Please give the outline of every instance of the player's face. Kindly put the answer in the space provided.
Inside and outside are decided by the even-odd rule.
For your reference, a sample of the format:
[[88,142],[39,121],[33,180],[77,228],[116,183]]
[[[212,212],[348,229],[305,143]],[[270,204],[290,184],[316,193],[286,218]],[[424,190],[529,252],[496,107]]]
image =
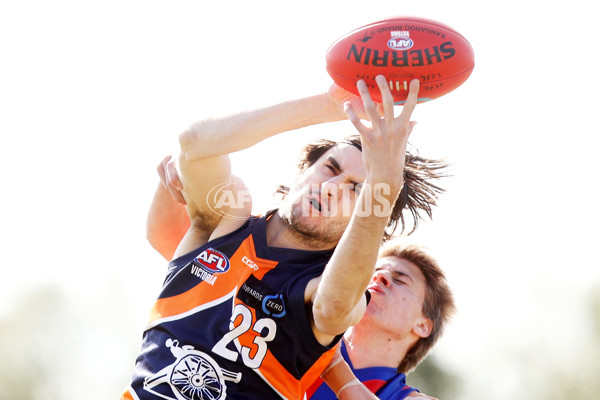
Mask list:
[[368,305],[363,320],[359,323],[367,323],[374,329],[383,329],[396,339],[404,338],[410,335],[427,336],[431,327],[422,312],[422,308],[426,291],[426,281],[420,269],[412,262],[393,256],[387,256],[379,259],[376,265],[376,269],[368,288],[371,295],[371,300]]
[[300,175],[283,202],[280,211],[289,222],[293,229],[302,234],[324,243],[326,242],[335,245],[342,235],[350,220],[363,181],[366,175],[361,151],[351,145],[343,144],[338,144],[324,154],[310,167]]

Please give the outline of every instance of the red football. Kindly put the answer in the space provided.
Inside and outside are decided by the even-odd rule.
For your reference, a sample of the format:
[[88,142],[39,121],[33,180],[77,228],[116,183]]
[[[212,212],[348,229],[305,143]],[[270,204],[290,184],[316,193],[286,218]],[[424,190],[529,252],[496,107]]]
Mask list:
[[356,82],[360,79],[366,80],[373,101],[381,102],[380,92],[374,80],[377,75],[384,75],[387,79],[396,104],[403,104],[407,97],[409,82],[416,77],[420,82],[419,103],[432,100],[450,92],[460,86],[470,75],[474,67],[474,52],[469,42],[459,33],[445,24],[431,20],[415,17],[395,17],[369,24],[346,34],[331,45],[326,54],[326,68],[329,74],[339,86],[357,95]]

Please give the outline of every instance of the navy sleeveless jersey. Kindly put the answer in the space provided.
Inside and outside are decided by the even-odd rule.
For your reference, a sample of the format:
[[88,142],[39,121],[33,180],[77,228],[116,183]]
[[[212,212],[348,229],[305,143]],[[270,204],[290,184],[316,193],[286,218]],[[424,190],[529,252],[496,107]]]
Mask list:
[[[341,353],[344,359],[348,364],[355,375],[363,384],[381,400],[403,400],[410,393],[418,390],[407,385],[405,374],[397,372],[396,368],[384,367],[374,367],[355,369],[349,357],[343,339],[341,342]],[[336,395],[320,377],[309,389],[307,394],[309,400],[337,400]]]
[[305,287],[310,280],[321,275],[333,251],[307,251],[268,247],[266,243],[266,218],[251,217],[240,229],[209,242],[194,251],[171,261],[161,293],[152,309],[150,321],[144,333],[141,352],[136,362],[131,383],[124,393],[122,399],[220,400],[225,399],[263,400],[270,399],[301,399],[331,359],[334,346],[323,346],[314,338],[304,299]]

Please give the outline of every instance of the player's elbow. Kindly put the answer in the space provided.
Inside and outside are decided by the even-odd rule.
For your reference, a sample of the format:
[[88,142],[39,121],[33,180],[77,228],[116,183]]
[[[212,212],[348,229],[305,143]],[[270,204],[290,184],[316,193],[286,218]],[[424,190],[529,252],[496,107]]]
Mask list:
[[200,133],[196,126],[197,125],[191,125],[180,134],[178,140],[179,138],[180,151],[181,149],[180,157],[184,157],[189,160],[195,152],[197,147],[199,147],[194,145],[202,140],[200,138]]
[[324,334],[334,336],[341,334],[346,331],[349,327],[357,323],[364,312],[364,308],[359,305],[352,308],[349,308],[347,303],[338,302],[336,305],[334,302],[321,302],[317,301],[313,303],[312,311],[315,327],[318,331]]
[[215,134],[210,128],[210,124],[206,121],[198,121],[188,126],[178,137],[180,148],[180,157],[189,162],[214,156],[215,145],[214,140]]

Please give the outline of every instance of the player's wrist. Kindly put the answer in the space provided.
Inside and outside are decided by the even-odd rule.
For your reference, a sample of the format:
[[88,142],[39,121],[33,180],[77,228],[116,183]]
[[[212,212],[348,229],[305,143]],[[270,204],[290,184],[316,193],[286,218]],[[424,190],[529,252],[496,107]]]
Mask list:
[[347,384],[355,380],[357,380],[355,376],[346,361],[341,357],[328,366],[325,371],[321,374],[321,378],[324,380],[334,393],[341,392]]
[[354,379],[344,384],[340,389],[336,391],[336,396],[339,400],[343,391],[353,386],[362,385],[362,382],[360,381],[356,378],[354,378]]
[[392,184],[383,180],[373,180],[367,179],[361,188],[361,191],[359,196],[360,208],[359,216],[373,216],[385,218],[387,219],[393,211],[394,206],[403,187],[402,182],[399,185],[396,181]]

